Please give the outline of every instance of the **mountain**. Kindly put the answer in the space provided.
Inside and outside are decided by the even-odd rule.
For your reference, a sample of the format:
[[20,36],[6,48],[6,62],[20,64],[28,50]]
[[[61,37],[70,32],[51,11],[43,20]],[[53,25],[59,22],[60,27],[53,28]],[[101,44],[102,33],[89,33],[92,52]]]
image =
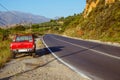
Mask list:
[[86,39],[92,39],[105,41],[118,42],[120,43],[120,0],[86,0],[86,6],[83,12],[79,14],[76,14],[72,16],[69,16],[64,19],[63,20],[63,30],[65,35],[71,36],[78,37]]
[[28,13],[20,12],[16,11],[12,11],[6,12],[0,11],[0,24],[1,26],[8,25],[16,24],[23,23],[39,23],[46,22],[50,21],[50,19],[43,16],[35,15]]

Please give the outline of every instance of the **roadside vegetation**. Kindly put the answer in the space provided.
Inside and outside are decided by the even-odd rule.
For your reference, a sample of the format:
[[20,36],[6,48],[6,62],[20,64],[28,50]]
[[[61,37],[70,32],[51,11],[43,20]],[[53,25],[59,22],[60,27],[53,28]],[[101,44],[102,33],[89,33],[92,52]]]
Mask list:
[[8,40],[0,42],[0,67],[3,67],[6,62],[9,61],[12,55],[10,53],[9,49],[9,45],[10,41]]
[[78,37],[86,39],[92,39],[104,41],[116,42],[120,43],[120,8],[119,4],[120,6],[120,1],[116,1],[115,3],[105,5],[104,2],[106,0],[101,0],[97,7],[93,9],[91,13],[85,18],[84,19],[83,14],[73,15],[75,16],[70,16],[65,19],[64,24],[65,29],[64,34],[71,36]]
[[56,33],[57,34],[62,33],[62,23],[61,23],[56,20],[52,20],[49,22],[47,22],[39,24],[33,24],[31,28],[32,29],[32,33],[42,35],[50,33]]
[[9,62],[9,60],[11,57],[11,55],[9,49],[9,44],[11,40],[7,37],[9,37],[9,31],[5,29],[1,29],[0,27],[0,67],[4,66],[4,62],[5,64],[8,60]]

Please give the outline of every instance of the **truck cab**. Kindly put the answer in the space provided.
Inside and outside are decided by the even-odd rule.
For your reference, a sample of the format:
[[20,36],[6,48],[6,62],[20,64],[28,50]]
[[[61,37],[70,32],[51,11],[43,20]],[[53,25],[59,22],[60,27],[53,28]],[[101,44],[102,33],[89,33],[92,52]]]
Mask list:
[[27,35],[16,35],[13,40],[13,42],[11,42],[10,47],[10,49],[12,53],[14,58],[15,58],[16,54],[21,53],[27,53],[31,55],[31,56],[35,55],[35,47],[36,49],[35,43],[34,36],[31,34]]

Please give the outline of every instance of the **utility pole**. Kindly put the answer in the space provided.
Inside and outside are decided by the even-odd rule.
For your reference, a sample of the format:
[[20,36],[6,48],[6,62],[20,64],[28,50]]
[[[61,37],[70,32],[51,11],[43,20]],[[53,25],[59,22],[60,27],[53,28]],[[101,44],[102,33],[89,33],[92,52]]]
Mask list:
[[30,32],[32,32],[32,22],[30,22]]
[[28,17],[30,18],[30,24],[29,22],[30,29],[30,33],[32,33],[32,16]]

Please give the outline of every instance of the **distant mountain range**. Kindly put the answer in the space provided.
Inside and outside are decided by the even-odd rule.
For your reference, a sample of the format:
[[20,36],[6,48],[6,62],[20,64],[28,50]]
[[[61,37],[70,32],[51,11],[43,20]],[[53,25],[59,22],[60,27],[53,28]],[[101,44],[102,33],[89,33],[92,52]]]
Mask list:
[[39,23],[46,22],[50,21],[50,18],[46,18],[46,17],[32,14],[28,13],[20,12],[16,11],[12,11],[6,12],[0,11],[0,26],[10,25],[22,23]]

